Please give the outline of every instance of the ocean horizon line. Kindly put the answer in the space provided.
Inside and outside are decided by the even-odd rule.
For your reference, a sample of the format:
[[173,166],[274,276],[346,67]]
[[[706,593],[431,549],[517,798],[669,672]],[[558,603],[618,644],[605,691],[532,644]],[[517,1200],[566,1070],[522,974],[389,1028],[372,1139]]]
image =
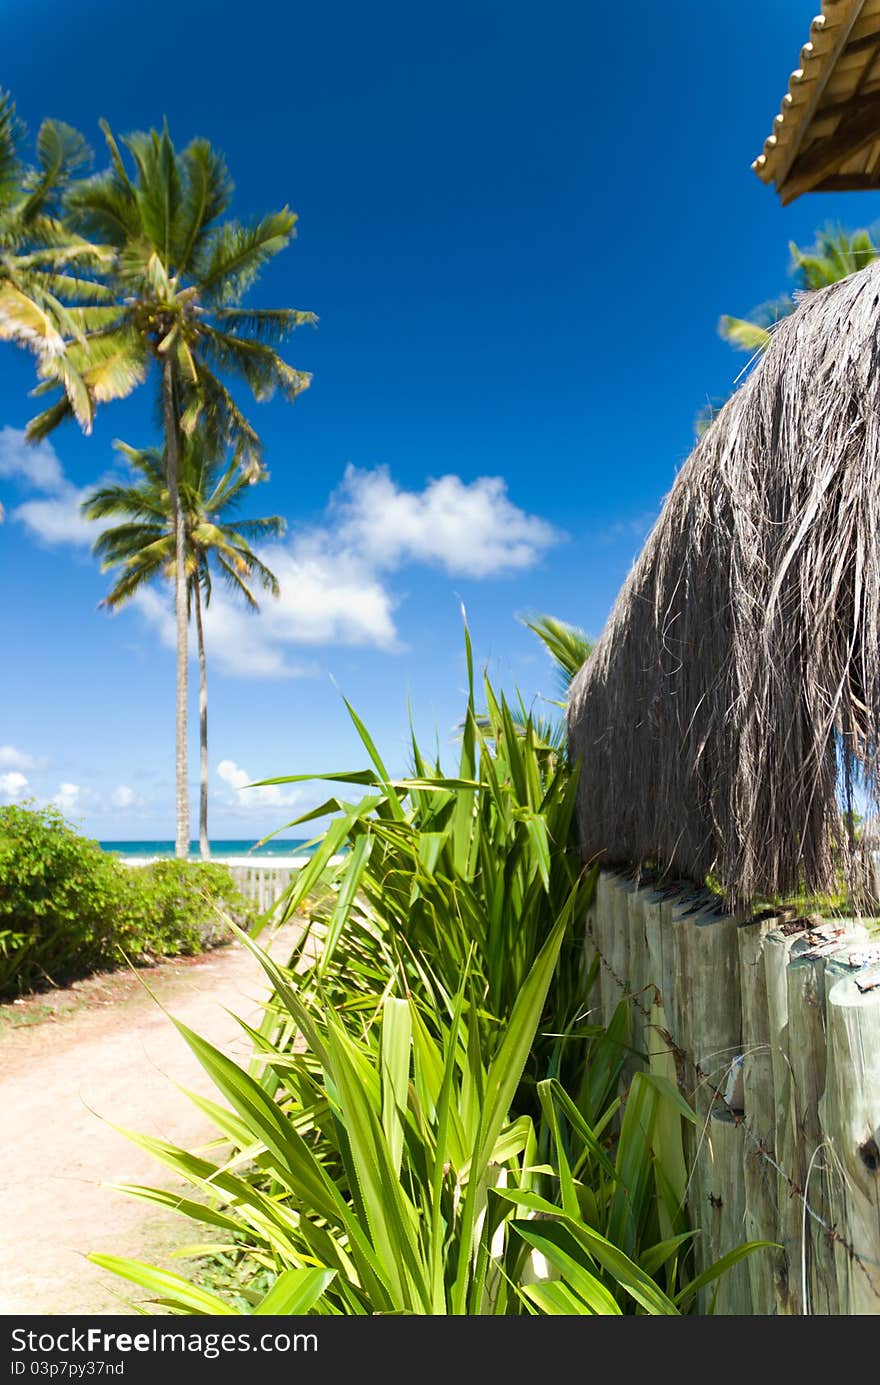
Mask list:
[[[261,839],[245,838],[209,838],[209,849],[212,857],[252,855],[256,857],[310,854],[314,848],[307,846],[307,839],[279,837],[261,843]],[[117,854],[130,858],[173,858],[175,854],[175,843],[173,839],[117,839],[98,840],[99,847],[108,854]],[[200,859],[200,845],[198,839],[190,839],[189,859]]]

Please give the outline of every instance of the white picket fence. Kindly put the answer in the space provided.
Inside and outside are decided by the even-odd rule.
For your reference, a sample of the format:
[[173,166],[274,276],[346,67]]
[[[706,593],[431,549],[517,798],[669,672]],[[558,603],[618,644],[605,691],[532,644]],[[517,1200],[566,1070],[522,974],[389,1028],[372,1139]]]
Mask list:
[[296,865],[281,866],[262,861],[245,864],[232,864],[225,862],[235,884],[243,896],[254,905],[261,914],[268,910],[279,901],[289,888],[291,882],[299,872],[300,867]]

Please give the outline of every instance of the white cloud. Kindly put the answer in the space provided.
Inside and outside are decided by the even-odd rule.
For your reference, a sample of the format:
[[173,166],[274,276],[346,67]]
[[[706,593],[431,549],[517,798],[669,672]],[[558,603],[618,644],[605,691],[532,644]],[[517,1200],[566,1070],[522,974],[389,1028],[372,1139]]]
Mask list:
[[289,806],[300,801],[302,795],[301,790],[280,785],[268,785],[251,788],[246,787],[253,782],[252,776],[233,761],[228,759],[220,761],[217,767],[217,774],[224,783],[228,784],[235,794],[234,802],[236,806],[246,809],[255,808]]
[[136,796],[133,789],[127,785],[119,785],[111,794],[111,802],[114,807],[123,810],[132,807],[136,801]]
[[11,745],[1,745],[0,750],[0,768],[23,770],[33,769],[36,764],[33,757]]
[[506,482],[500,477],[482,477],[468,483],[452,473],[430,481],[421,492],[400,490],[385,467],[366,472],[349,466],[331,504],[342,520],[337,542],[343,547],[351,547],[376,570],[394,569],[409,561],[442,565],[449,574],[483,578],[533,566],[547,548],[562,537],[549,523],[520,509],[508,498]]
[[51,443],[46,441],[31,445],[25,441],[25,431],[6,426],[0,430],[0,478],[9,479],[30,490],[39,492],[42,498],[26,500],[11,510],[11,518],[20,522],[34,534],[50,545],[69,543],[80,546],[90,545],[94,537],[93,526],[82,518],[79,507],[91,487],[76,488],[65,475],[60,461]]
[[[261,548],[258,554],[279,579],[281,596],[262,598],[260,615],[246,610],[234,596],[218,584],[204,619],[210,663],[226,673],[251,677],[294,677],[313,673],[311,664],[290,659],[295,646],[365,646],[391,651],[399,647],[394,615],[397,599],[388,586],[387,574],[415,562],[440,567],[451,575],[482,579],[529,568],[562,536],[542,518],[529,514],[511,502],[502,477],[481,477],[469,483],[451,474],[429,481],[420,492],[400,489],[384,466],[368,472],[349,466],[337,491],[330,497],[324,522],[296,533],[289,541]],[[43,493],[16,506],[11,515],[48,544],[90,545],[95,527],[82,519],[78,508],[88,489],[78,489],[67,479],[50,443],[29,448],[20,429],[0,429],[0,472]],[[169,591],[145,587],[132,600],[165,647],[175,649],[175,628]]]
[[74,783],[62,782],[52,800],[62,813],[71,813],[78,807],[80,794],[80,786]]
[[28,781],[26,776],[18,771],[13,770],[6,773],[0,774],[0,801],[10,803],[25,796],[28,789]]
[[[263,597],[259,614],[247,610],[230,594],[217,585],[205,616],[205,638],[209,662],[228,674],[255,677],[284,677],[308,675],[314,671],[311,665],[289,660],[290,646],[326,644],[363,645],[392,649],[397,638],[392,617],[393,598],[376,577],[354,560],[321,552],[313,542],[294,551],[282,546],[261,550],[260,556],[278,578],[282,590],[279,598]],[[170,650],[176,647],[176,629],[169,598],[156,589],[144,588],[132,600]]]
[[92,487],[79,489],[69,484],[60,495],[43,499],[27,501],[19,505],[11,512],[12,518],[22,523],[34,534],[50,545],[69,543],[79,546],[91,546],[95,536],[93,525],[81,516],[80,505]]
[[24,431],[7,425],[0,429],[0,478],[12,480],[45,494],[55,494],[63,491],[70,483],[66,480],[61,463],[51,443],[47,440],[32,444],[26,441]]
[[[289,658],[290,647],[327,645],[366,646],[392,651],[399,646],[394,617],[396,601],[384,574],[415,562],[440,566],[452,575],[486,578],[532,566],[561,535],[543,520],[514,506],[500,477],[482,477],[468,484],[452,474],[429,482],[421,492],[400,490],[385,467],[363,472],[349,466],[337,492],[330,499],[326,522],[294,535],[289,542],[260,549],[260,556],[280,580],[281,597],[262,599],[259,616],[245,610],[232,594],[217,586],[204,621],[209,659],[226,673],[255,677],[303,676],[313,669]],[[133,600],[167,648],[175,648],[175,627],[169,599],[155,590],[145,588]]]

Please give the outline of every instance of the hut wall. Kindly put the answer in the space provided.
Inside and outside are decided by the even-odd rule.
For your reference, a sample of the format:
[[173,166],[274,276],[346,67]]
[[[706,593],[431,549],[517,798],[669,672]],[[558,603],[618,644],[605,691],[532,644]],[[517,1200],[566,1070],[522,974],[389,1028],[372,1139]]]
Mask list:
[[636,863],[701,882],[713,874],[732,908],[748,907],[755,898],[834,891],[840,866],[849,867],[842,814],[856,782],[876,806],[880,792],[880,260],[864,270],[811,295],[777,326],[762,358],[709,427],[680,471],[655,526],[619,595],[603,634],[572,685],[569,707],[570,750],[580,763],[579,820],[584,856],[612,866]]
[[646,1067],[675,1081],[697,1115],[696,1127],[682,1129],[688,1216],[697,1236],[696,1269],[701,1269],[748,1240],[770,1240],[779,1248],[755,1252],[721,1279],[715,1312],[732,1315],[880,1315],[880,938],[869,939],[862,924],[844,919],[817,923],[785,915],[742,918],[726,913],[708,892],[644,884],[622,872],[602,871],[587,924],[588,951],[599,955],[601,973],[596,1002],[607,1025],[619,1003],[629,1008]]

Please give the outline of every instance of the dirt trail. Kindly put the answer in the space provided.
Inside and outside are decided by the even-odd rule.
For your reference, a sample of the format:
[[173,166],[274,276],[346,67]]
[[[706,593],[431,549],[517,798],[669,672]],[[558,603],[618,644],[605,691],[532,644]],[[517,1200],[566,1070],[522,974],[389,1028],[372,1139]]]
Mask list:
[[[84,1257],[88,1251],[102,1251],[147,1260],[166,1260],[172,1248],[202,1240],[197,1224],[103,1186],[118,1181],[183,1189],[184,1184],[108,1124],[163,1138],[192,1150],[215,1138],[213,1128],[175,1083],[217,1097],[215,1089],[166,1015],[131,973],[92,979],[54,997],[51,1008],[41,1001],[27,1001],[24,1008],[4,1007],[6,1022],[0,1030],[0,1314],[95,1314],[128,1312],[125,1282],[94,1267]],[[266,989],[264,974],[245,946],[236,943],[200,957],[147,969],[143,977],[172,1014],[244,1064],[249,1056],[248,1040],[227,1009],[255,1024]],[[268,941],[272,955],[284,960],[297,928],[288,924]],[[36,1021],[10,1027],[9,1017]]]

